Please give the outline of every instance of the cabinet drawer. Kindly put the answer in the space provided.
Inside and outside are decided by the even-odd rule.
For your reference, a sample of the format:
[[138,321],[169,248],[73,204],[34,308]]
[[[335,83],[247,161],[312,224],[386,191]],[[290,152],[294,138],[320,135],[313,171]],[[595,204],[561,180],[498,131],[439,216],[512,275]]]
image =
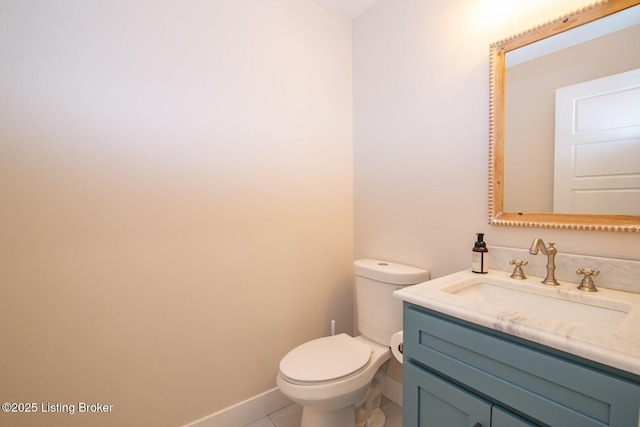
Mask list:
[[435,313],[408,304],[405,309],[404,328],[404,344],[405,358],[439,374],[464,387],[511,410],[525,414],[551,426],[593,426],[638,427],[638,414],[640,406],[640,387],[632,382],[521,344],[513,342],[476,327],[471,327],[459,322],[446,319]]

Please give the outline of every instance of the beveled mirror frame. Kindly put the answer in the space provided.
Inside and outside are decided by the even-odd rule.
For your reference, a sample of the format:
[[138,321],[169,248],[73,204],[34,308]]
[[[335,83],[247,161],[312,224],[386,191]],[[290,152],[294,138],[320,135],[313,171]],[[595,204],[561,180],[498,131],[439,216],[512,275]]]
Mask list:
[[567,14],[546,23],[490,45],[490,98],[489,111],[490,115],[489,138],[489,224],[494,225],[517,226],[589,230],[640,232],[640,216],[630,215],[606,215],[521,212],[504,212],[504,142],[505,102],[505,59],[508,52],[620,11],[639,4],[640,0],[603,0]]

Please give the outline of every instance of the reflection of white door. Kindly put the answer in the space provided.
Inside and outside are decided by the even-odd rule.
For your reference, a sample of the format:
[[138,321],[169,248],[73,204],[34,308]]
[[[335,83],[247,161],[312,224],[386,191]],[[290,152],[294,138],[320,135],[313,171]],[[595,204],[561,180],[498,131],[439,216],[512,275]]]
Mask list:
[[623,73],[563,88],[556,90],[556,119],[554,187],[554,212],[563,213],[616,214],[640,215],[640,69]]

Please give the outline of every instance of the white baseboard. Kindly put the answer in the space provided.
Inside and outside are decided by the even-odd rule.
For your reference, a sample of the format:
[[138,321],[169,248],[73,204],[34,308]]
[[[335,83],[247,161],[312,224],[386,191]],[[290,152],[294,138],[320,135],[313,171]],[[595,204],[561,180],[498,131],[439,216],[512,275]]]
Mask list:
[[[291,404],[291,400],[282,394],[277,387],[266,392],[225,409],[202,418],[186,425],[183,427],[242,427],[270,414]],[[386,380],[383,395],[399,406],[402,406],[402,384],[387,376]]]
[[387,375],[385,382],[384,390],[383,395],[393,402],[399,406],[403,407],[403,392],[402,383],[396,381],[388,376]]
[[266,392],[225,409],[207,416],[184,426],[185,427],[242,427],[270,414],[291,404],[291,400],[282,394],[278,388],[275,388]]

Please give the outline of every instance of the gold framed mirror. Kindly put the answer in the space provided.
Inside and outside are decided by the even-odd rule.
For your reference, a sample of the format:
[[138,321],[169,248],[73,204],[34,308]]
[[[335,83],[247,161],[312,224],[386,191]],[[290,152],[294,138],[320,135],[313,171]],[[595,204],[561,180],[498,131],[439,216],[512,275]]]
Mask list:
[[[591,138],[580,153],[580,159],[592,158],[598,170],[592,173],[587,166],[576,167],[575,146],[560,148],[571,155],[559,154],[560,146],[555,140],[568,132],[558,128],[565,120],[557,116],[566,88],[550,87],[543,90],[530,85],[529,81],[537,69],[555,77],[557,73],[542,62],[555,55],[571,62],[571,69],[562,72],[574,79],[584,79],[575,70],[579,62],[567,48],[562,39],[580,32],[587,34],[605,49],[600,57],[584,40],[571,42],[599,64],[616,65],[618,61],[604,56],[618,54],[626,60],[631,57],[631,65],[625,63],[622,69],[614,71],[618,76],[635,67],[634,75],[640,76],[640,51],[637,47],[640,33],[640,0],[610,0],[595,3],[524,32],[492,44],[490,50],[489,223],[494,225],[590,230],[640,232],[640,136],[614,134],[616,149],[606,148],[605,152],[618,153],[612,162],[618,170],[609,171],[612,190],[599,190],[602,165],[600,152],[594,149],[599,146],[593,138],[601,138],[600,133],[587,129],[585,133]],[[580,185],[587,185],[585,176],[594,175],[599,180],[595,190],[579,188],[571,193],[569,206],[558,198],[568,184],[560,180],[565,171],[581,169],[572,179]],[[514,85],[515,81],[524,82],[529,92],[543,94],[544,109],[526,98],[521,102],[513,102]],[[631,14],[624,29],[613,34],[607,29],[602,37],[594,28]],[[640,132],[640,113],[631,111],[632,118],[620,126]],[[594,107],[591,116],[599,119],[606,110],[618,121],[622,120],[615,109]],[[618,32],[636,42],[613,42],[605,37],[619,37]],[[524,71],[507,63],[538,63]],[[620,53],[612,52],[621,44],[627,44],[632,50]],[[564,166],[557,158],[569,156],[570,167]],[[528,147],[520,144],[524,134],[531,140]],[[529,130],[517,123],[513,117],[531,125]],[[616,204],[622,195],[629,196],[620,207]],[[522,177],[516,177],[513,170],[525,170]],[[517,110],[517,104],[524,104],[528,111]],[[640,100],[640,85],[636,91],[634,97]],[[540,204],[528,204],[537,199],[543,200]],[[522,53],[526,51],[545,51],[545,53]],[[547,133],[539,135],[532,135],[538,131]],[[573,126],[575,120],[571,118],[569,126]],[[533,194],[542,189],[540,196]],[[580,86],[574,83],[567,87]],[[597,77],[594,82],[605,78]],[[581,112],[589,109],[581,107]]]

